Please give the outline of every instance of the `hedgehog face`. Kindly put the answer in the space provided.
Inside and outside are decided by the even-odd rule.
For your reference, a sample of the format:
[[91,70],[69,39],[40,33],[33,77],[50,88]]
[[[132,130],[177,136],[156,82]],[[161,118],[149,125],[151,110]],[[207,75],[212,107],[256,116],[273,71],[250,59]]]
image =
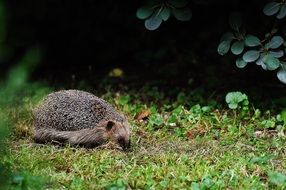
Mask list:
[[129,125],[127,121],[123,122],[122,123],[117,121],[110,120],[106,122],[105,121],[104,125],[108,133],[109,139],[117,144],[124,150],[130,148],[130,129]]

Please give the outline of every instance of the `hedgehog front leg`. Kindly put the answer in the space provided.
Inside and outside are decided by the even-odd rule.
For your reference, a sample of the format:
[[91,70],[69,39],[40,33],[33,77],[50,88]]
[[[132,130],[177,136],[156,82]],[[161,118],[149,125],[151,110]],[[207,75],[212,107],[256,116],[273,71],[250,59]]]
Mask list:
[[70,137],[68,140],[71,145],[76,145],[83,146],[87,148],[93,148],[103,144],[107,142],[108,141],[105,129],[97,127],[98,128],[88,129],[84,129],[76,131],[75,131],[74,135],[70,135]]
[[58,131],[51,129],[37,129],[34,135],[34,138],[35,142],[40,143],[45,143],[49,142],[56,143],[63,143],[69,140],[73,135],[72,131]]
[[93,148],[97,146],[101,145],[107,142],[108,140],[105,128],[101,128],[97,127],[98,128],[90,129],[84,129],[76,131],[59,131],[51,129],[37,129],[35,133],[34,138],[35,142],[40,143],[45,143],[49,142],[56,143],[62,143],[67,142],[74,146],[83,146],[87,148]]

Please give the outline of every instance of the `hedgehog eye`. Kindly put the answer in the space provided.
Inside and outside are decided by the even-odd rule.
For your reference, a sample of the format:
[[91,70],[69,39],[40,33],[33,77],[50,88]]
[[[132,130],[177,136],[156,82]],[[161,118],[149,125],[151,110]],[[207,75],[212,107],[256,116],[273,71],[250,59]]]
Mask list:
[[113,121],[108,121],[106,127],[106,128],[108,131],[112,129],[115,124]]

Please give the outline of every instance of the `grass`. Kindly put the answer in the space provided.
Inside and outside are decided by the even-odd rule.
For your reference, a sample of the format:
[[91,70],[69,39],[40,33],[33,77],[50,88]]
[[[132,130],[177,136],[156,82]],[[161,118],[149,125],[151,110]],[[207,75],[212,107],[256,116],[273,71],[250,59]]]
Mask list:
[[[190,97],[179,93],[178,98],[173,101],[165,97],[156,89],[152,88],[145,92],[153,98],[145,102],[136,91],[118,92],[110,91],[100,95],[127,115],[132,126],[132,149],[126,152],[110,149],[86,149],[67,146],[42,145],[34,144],[31,138],[32,130],[32,124],[31,111],[33,107],[48,90],[36,90],[26,94],[17,104],[6,109],[13,124],[13,132],[9,142],[7,153],[2,159],[2,163],[9,164],[12,171],[20,171],[19,176],[25,176],[17,180],[13,177],[10,189],[21,189],[25,180],[27,189],[36,189],[33,185],[38,180],[44,181],[43,188],[48,189],[195,189],[286,189],[286,154],[285,145],[286,139],[284,133],[285,126],[281,116],[273,114],[269,111],[262,111],[249,107],[247,114],[238,110],[225,109],[226,105],[222,105],[211,101],[205,105],[198,104]],[[139,115],[143,115],[148,119],[142,120],[138,119]],[[41,176],[34,179],[30,176]]]

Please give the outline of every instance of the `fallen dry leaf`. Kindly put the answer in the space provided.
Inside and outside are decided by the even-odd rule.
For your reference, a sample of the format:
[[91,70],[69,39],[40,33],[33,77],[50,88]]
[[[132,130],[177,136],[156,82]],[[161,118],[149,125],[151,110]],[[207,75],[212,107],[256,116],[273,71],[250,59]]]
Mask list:
[[141,120],[145,120],[151,115],[151,111],[148,109],[144,109],[146,110],[143,110],[138,114],[135,116],[136,120],[141,121]]

